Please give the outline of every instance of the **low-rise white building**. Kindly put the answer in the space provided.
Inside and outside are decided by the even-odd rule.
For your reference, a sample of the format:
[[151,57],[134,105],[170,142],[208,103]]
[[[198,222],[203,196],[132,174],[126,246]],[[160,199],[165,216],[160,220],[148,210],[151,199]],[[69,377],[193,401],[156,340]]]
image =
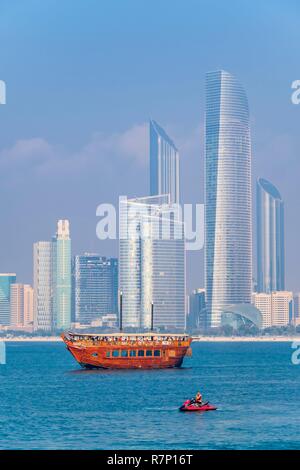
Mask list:
[[265,328],[273,326],[285,326],[293,322],[293,308],[294,302],[293,297],[293,293],[289,291],[276,291],[269,294],[265,293],[252,293],[252,302],[260,311],[262,315],[262,327]]

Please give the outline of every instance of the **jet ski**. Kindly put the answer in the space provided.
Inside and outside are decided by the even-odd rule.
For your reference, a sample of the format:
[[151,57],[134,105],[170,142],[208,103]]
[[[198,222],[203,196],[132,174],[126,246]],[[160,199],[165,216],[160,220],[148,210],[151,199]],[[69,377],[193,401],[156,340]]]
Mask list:
[[183,404],[179,409],[181,411],[202,411],[200,412],[208,411],[212,411],[217,409],[218,408],[212,405],[208,402],[206,402],[202,404],[201,405],[194,400],[195,399],[189,399],[191,400],[186,400]]

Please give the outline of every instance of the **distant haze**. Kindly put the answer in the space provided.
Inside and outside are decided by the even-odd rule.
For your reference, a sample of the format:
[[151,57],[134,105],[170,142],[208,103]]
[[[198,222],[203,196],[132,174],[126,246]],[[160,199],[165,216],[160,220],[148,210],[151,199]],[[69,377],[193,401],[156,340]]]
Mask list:
[[[300,40],[299,20],[300,4],[294,0],[283,2],[278,0],[248,1],[155,0],[101,1],[96,0],[53,2],[49,0],[18,2],[3,0],[1,4],[1,24],[0,33],[1,55],[0,79],[7,83],[6,105],[0,105],[1,138],[0,143],[0,196],[1,218],[0,245],[0,272],[16,272],[19,282],[32,282],[32,243],[38,240],[49,240],[55,232],[57,219],[69,218],[73,254],[89,251],[109,256],[117,256],[117,243],[113,241],[99,241],[96,237],[96,206],[103,202],[117,203],[119,195],[142,196],[149,194],[149,179],[148,118],[153,118],[166,130],[179,149],[181,165],[181,198],[183,202],[203,202],[204,96],[204,76],[206,71],[223,68],[235,75],[246,89],[250,107],[253,156],[253,192],[256,177],[261,176],[272,182],[279,190],[285,202],[286,224],[286,289],[300,290],[299,212],[300,140],[299,134],[300,107],[291,103],[291,83],[300,77],[298,44]],[[203,286],[203,252],[187,254],[188,290]]]

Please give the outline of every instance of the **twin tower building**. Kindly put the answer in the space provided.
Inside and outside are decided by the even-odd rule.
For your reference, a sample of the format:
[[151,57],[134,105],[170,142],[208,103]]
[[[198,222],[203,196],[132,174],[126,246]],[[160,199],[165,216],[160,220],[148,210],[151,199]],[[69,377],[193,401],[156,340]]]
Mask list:
[[[207,73],[206,80],[205,167],[205,321],[206,327],[220,327],[224,315],[238,314],[249,319],[257,318],[259,312],[250,304],[253,287],[252,262],[252,193],[251,170],[251,145],[248,102],[244,89],[234,76],[223,70]],[[186,271],[184,225],[180,211],[180,167],[178,150],[167,134],[155,121],[150,120],[150,196],[131,199],[122,199],[120,203],[119,280],[119,291],[122,295],[123,316],[122,321],[124,327],[139,328],[150,328],[153,313],[154,326],[184,330],[186,325]],[[68,221],[59,221],[57,233],[52,242],[40,242],[34,245],[36,263],[51,263],[48,269],[40,270],[46,277],[52,275],[52,292],[48,291],[49,279],[39,279],[34,282],[39,285],[35,295],[40,307],[36,320],[36,329],[47,329],[47,322],[51,322],[59,329],[69,327],[71,319],[71,246]],[[284,211],[282,199],[276,188],[266,180],[258,179],[257,187],[257,292],[284,290],[284,230],[283,225]],[[36,265],[34,272],[39,272]],[[52,313],[49,318],[49,307]]]

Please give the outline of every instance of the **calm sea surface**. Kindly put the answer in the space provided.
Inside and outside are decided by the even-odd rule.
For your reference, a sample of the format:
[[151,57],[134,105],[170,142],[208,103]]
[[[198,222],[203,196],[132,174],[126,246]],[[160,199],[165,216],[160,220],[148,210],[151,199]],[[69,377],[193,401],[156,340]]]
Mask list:
[[[7,343],[7,365],[0,367],[0,449],[254,449],[300,449],[300,367],[291,364],[291,343],[193,343],[193,358],[186,358],[182,369],[143,371],[86,371],[81,369],[61,343]],[[199,388],[204,396],[219,407],[217,411],[202,413],[180,413],[178,408],[184,400],[194,395]]]

